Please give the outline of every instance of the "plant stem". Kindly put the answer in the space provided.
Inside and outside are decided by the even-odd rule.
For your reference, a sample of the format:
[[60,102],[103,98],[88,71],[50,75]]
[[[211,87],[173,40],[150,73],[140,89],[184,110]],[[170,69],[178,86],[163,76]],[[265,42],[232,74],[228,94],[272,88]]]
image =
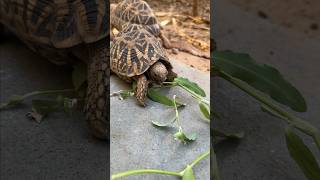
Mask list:
[[[19,102],[15,104],[16,105],[21,103],[27,98],[34,96],[48,94],[67,93],[65,92],[75,92],[75,90],[73,89],[64,89],[62,90],[50,90],[40,91],[36,91],[22,95],[23,96],[18,96],[18,99],[17,99]],[[1,110],[14,106],[14,105],[10,105],[10,103],[13,99],[11,98],[9,101],[9,102],[1,104],[0,106],[0,110]]]
[[296,128],[309,135],[313,138],[319,149],[320,149],[320,134],[319,130],[306,121],[302,119],[291,114],[278,106],[274,103],[268,98],[259,94],[255,89],[241,81],[241,80],[234,78],[228,74],[222,71],[218,71],[221,73],[219,75],[231,83],[256,99],[267,106],[274,111],[282,116],[286,117],[287,122],[292,125]]
[[173,101],[175,112],[175,120],[177,123],[179,127],[179,131],[182,129],[181,126],[179,118],[179,112],[177,108],[176,101],[176,95],[173,96]]
[[119,178],[128,176],[138,174],[157,174],[172,175],[181,177],[180,173],[170,171],[166,171],[154,169],[143,169],[139,170],[132,170],[120,173],[114,175],[113,174],[111,178],[112,180],[117,179]]
[[110,97],[117,96],[121,96],[121,94],[125,93],[129,95],[130,95],[135,92],[132,90],[120,90],[112,93],[110,93]]
[[181,87],[188,92],[195,98],[200,101],[204,102],[205,104],[210,105],[210,102],[202,97],[203,96],[200,96],[187,88],[184,86],[178,84],[174,82],[164,82],[164,84],[169,84],[174,86],[178,86],[177,85]]
[[[170,175],[182,177],[185,170],[188,166],[185,169],[178,173],[178,172],[169,171],[165,171],[156,169],[148,169],[132,170],[116,174],[111,176],[111,178],[112,180],[132,175],[141,174],[159,174]],[[208,151],[202,154],[193,161],[190,166],[191,168],[201,161],[203,159],[209,155],[210,153],[210,151]]]
[[210,154],[210,151],[208,151],[202,154],[191,163],[190,166],[193,167],[194,166],[200,161]]
[[73,89],[64,89],[62,90],[53,90],[37,91],[33,91],[35,92],[28,93],[22,96],[24,100],[25,99],[28,98],[32,96],[42,95],[47,94],[53,94],[62,93],[71,92],[75,92],[75,90]]

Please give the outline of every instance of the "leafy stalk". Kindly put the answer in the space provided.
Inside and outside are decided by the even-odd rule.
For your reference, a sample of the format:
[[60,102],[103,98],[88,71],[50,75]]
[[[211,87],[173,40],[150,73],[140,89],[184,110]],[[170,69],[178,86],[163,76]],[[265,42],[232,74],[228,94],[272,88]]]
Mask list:
[[169,171],[165,171],[156,169],[141,169],[139,170],[132,170],[120,173],[114,175],[113,174],[111,178],[112,180],[132,175],[143,174],[162,174],[166,175],[181,176],[180,173],[176,172]]
[[204,158],[210,154],[210,151],[208,151],[202,154],[191,163],[190,166],[192,167],[196,165],[198,163]]
[[238,79],[234,78],[228,74],[223,71],[219,70],[219,73],[221,77],[222,77],[234,85],[242,90],[262,103],[268,107],[274,112],[285,118],[284,120],[285,120],[290,124],[296,128],[307,134],[313,138],[319,149],[320,149],[320,134],[319,130],[306,121],[303,120],[293,115],[281,108],[270,100],[270,99],[260,94],[253,88],[245,84],[245,83]]
[[52,90],[38,91],[34,91],[30,93],[25,94],[21,96],[16,95],[10,98],[9,102],[1,104],[0,106],[0,110],[2,110],[8,108],[13,107],[17,105],[22,103],[24,100],[33,96],[44,95],[53,94],[66,93],[71,92],[75,92],[75,90],[73,89],[65,89],[61,90]]
[[[189,93],[195,98],[199,101],[200,101],[206,104],[206,105],[210,105],[210,102],[202,97],[202,96],[199,95],[185,86],[182,85],[178,85]],[[175,82],[165,82],[162,84],[168,84],[173,86],[177,86],[178,84]]]
[[119,173],[112,175],[111,178],[113,180],[124,177],[132,175],[141,174],[159,174],[170,175],[174,176],[183,177],[188,170],[189,170],[210,154],[210,151],[208,151],[198,156],[191,164],[186,166],[183,170],[179,172],[167,171],[156,169],[148,169],[132,170]]

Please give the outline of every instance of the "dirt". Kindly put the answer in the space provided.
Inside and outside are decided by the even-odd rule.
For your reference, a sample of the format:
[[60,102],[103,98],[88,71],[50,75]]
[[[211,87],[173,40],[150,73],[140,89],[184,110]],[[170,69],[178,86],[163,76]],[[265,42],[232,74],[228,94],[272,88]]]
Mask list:
[[267,1],[263,0],[228,0],[238,6],[242,8],[247,12],[255,14],[259,17],[266,20],[297,32],[302,33],[306,35],[311,38],[315,38],[320,39],[320,0],[281,0],[283,1],[275,0],[271,0]]
[[[164,35],[169,39],[172,44],[179,44],[185,47],[190,47],[193,51],[208,58],[206,58],[195,56],[189,53],[180,51],[176,49],[166,49],[170,59],[173,59],[184,63],[188,65],[193,68],[206,72],[210,71],[210,51],[210,0],[198,0],[197,13],[198,14],[194,15],[193,6],[193,0],[153,0],[151,1],[147,1],[150,6],[154,11],[157,17],[159,22],[162,26]],[[116,3],[122,0],[111,0],[112,3]]]

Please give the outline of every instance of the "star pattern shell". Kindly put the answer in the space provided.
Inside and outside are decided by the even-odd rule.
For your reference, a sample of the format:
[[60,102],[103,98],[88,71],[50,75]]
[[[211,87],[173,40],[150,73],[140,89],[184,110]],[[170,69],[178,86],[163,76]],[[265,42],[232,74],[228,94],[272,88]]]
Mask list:
[[133,24],[137,24],[144,25],[147,30],[152,34],[157,36],[160,32],[160,27],[154,14],[152,9],[150,7],[145,1],[141,0],[125,0],[117,4],[117,5],[111,13],[111,22],[114,27],[120,31],[125,28],[124,25],[128,23]]
[[4,24],[7,27],[23,40],[35,43],[48,45],[57,48],[68,48],[83,43],[92,43],[109,35],[109,27],[108,16],[110,11],[109,6],[109,2],[106,0],[0,0],[0,23]]
[[147,71],[150,66],[159,60],[167,61],[169,65],[169,60],[161,44],[157,38],[145,29],[144,29],[142,25],[132,24],[128,24],[124,30],[116,36],[111,45],[111,49],[110,53],[111,59],[111,70],[121,76],[131,77],[142,74]]

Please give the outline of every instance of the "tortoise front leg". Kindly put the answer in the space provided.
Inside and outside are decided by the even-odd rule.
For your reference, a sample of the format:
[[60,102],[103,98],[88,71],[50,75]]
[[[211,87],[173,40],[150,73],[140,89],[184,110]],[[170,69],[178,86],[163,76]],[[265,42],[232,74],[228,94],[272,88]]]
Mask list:
[[109,109],[110,105],[109,100],[109,77],[110,73],[109,64],[109,49],[107,46],[107,40],[101,40],[100,42],[94,43],[89,45],[89,57],[91,58],[88,64],[88,85],[85,111],[87,120],[91,131],[94,136],[101,139],[107,139],[109,135],[108,128],[109,130],[109,117],[107,113]]
[[148,86],[149,82],[144,74],[140,75],[137,78],[136,96],[136,98],[139,104],[143,106],[145,106],[145,98],[147,94]]

